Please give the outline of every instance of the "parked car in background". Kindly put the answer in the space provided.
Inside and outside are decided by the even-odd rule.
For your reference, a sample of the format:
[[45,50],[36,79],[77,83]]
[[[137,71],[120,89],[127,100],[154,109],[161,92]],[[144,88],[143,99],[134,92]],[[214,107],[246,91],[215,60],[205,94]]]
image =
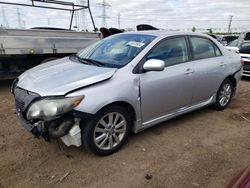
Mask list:
[[114,35],[101,40],[79,52],[78,54],[49,62],[33,68],[24,73],[15,80],[12,86],[12,91],[15,98],[17,115],[25,128],[37,137],[41,136],[47,141],[60,138],[67,146],[72,145],[79,146],[84,145],[87,150],[98,155],[108,155],[114,153],[126,142],[131,131],[136,133],[167,120],[212,104],[218,110],[224,110],[229,104],[241,78],[242,66],[240,56],[227,50],[216,40],[206,35],[186,32],[141,31]]
[[221,41],[220,42],[225,46],[226,46],[231,42],[236,39],[238,39],[239,36],[234,36],[230,35],[228,36],[224,36],[220,39]]
[[250,77],[250,41],[246,42],[248,41],[244,42],[240,45],[239,49],[240,57],[241,55],[243,62],[244,60],[243,71],[243,76],[247,76]]
[[236,39],[232,41],[225,47],[230,51],[234,51],[233,52],[239,53],[239,49],[238,44],[239,43],[238,39]]
[[247,31],[240,33],[238,40],[239,38],[239,44],[243,43],[245,41],[250,41],[250,31]]
[[240,44],[239,45],[239,40],[237,39],[233,41],[227,46],[226,47],[229,51],[233,51],[234,52],[239,53],[242,58],[244,64],[243,67],[243,76],[248,76],[249,78],[250,74],[250,41],[244,41]]
[[215,39],[218,41],[219,41],[219,37],[220,36],[216,35],[210,33],[206,33],[206,34]]

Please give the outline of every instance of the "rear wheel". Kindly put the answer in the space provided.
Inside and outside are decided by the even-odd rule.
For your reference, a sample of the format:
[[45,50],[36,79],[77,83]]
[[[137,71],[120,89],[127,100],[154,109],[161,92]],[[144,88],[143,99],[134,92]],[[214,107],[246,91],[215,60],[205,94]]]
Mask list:
[[87,150],[97,155],[108,155],[113,153],[120,149],[121,146],[127,141],[132,123],[130,115],[124,107],[118,106],[110,106],[105,108],[100,111],[92,118],[84,122],[84,125],[82,125],[82,140],[84,145]]
[[218,110],[224,110],[229,104],[233,95],[233,84],[231,80],[229,79],[225,79],[222,83],[217,93],[216,100],[216,101],[214,105],[215,109]]

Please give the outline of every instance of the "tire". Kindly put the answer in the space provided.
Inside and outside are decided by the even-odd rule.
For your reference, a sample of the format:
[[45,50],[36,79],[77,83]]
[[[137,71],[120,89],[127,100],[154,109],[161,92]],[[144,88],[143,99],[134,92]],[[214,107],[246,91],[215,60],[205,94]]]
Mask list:
[[229,79],[225,79],[222,83],[218,90],[216,97],[216,101],[214,105],[214,108],[217,110],[221,110],[219,111],[223,110],[228,107],[228,106],[231,101],[234,91],[234,87],[232,81]]
[[121,106],[109,106],[99,111],[94,117],[87,120],[82,123],[82,142],[86,150],[93,153],[97,155],[103,156],[112,154],[119,150],[123,144],[127,141],[130,133],[130,129],[132,126],[132,121],[131,117],[129,113],[126,109]]

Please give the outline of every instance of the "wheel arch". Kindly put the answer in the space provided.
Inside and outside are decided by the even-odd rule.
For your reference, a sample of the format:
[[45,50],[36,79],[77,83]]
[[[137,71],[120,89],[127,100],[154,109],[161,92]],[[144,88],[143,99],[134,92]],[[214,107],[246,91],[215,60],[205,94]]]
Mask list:
[[129,113],[131,115],[132,121],[135,121],[137,116],[136,115],[136,111],[134,107],[129,103],[125,101],[115,101],[113,102],[112,102],[108,104],[107,104],[100,108],[97,112],[98,112],[103,109],[110,106],[121,106],[125,108]]
[[237,81],[236,78],[232,75],[230,75],[226,77],[223,81],[227,79],[229,79],[232,83],[234,88],[234,92],[237,85]]
[[[226,77],[222,82],[223,83],[221,83],[216,95],[216,99],[214,105],[213,104],[214,109],[215,109],[220,111],[225,109],[229,104],[231,100],[233,95],[234,95],[237,83],[237,81],[233,75],[230,75]],[[224,82],[230,83],[229,82],[233,84],[233,86],[231,94],[229,99],[226,104],[222,104],[218,101],[220,100],[219,98],[219,94]]]
[[[106,113],[112,113],[113,111],[113,106],[119,113],[119,111],[123,112],[126,117],[131,116],[128,114],[133,114],[134,110],[131,104],[128,103],[123,101],[115,101],[104,106],[99,110],[96,112],[97,117],[89,118],[84,122],[84,126],[81,127],[83,131],[81,132],[82,136],[82,142],[85,148],[89,151],[95,154],[103,156],[109,155],[119,150],[119,148],[127,142],[129,135],[131,131],[131,128],[133,128],[133,124],[126,129],[124,129],[123,136],[115,147],[113,144],[112,147],[107,149],[103,148],[99,148],[103,146],[98,146],[98,144],[94,140],[98,137],[93,138],[93,133],[95,136],[95,128],[98,123],[99,125],[100,118],[103,118]],[[109,133],[103,133],[101,134],[106,134],[106,136],[104,143],[104,144],[108,142],[108,144],[110,144],[110,138],[113,138],[112,134],[116,134],[114,133],[110,133],[110,131],[111,130],[107,130]],[[126,113],[125,115],[125,109],[127,109]],[[109,140],[106,139],[108,136]],[[129,121],[131,121],[130,118]],[[102,129],[105,130],[107,129]]]

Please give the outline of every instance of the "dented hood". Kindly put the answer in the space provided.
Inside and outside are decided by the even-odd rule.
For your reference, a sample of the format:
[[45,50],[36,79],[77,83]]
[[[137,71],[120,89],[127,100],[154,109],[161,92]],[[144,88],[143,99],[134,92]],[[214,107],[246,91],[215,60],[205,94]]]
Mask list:
[[68,56],[64,58],[42,64],[31,69],[19,76],[19,80],[17,86],[24,89],[38,94],[41,96],[51,96],[64,95],[69,92],[73,90],[93,84],[111,78],[116,71],[116,68],[99,67],[92,65],[88,65],[70,60]]

